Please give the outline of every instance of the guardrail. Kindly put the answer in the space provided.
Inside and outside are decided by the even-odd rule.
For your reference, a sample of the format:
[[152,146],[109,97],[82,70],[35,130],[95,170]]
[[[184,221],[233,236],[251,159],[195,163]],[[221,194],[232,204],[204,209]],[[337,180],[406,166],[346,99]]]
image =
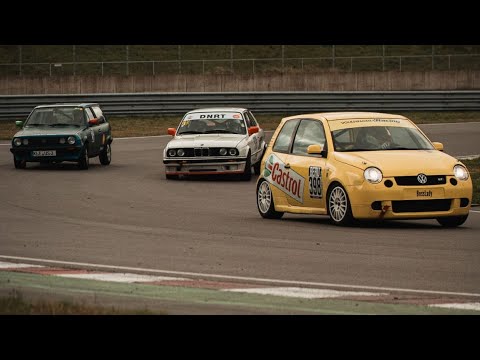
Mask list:
[[180,114],[196,108],[222,106],[246,107],[257,113],[300,113],[338,111],[377,111],[381,112],[402,111],[456,111],[463,110],[467,111],[480,110],[480,91],[397,91],[379,92],[373,91],[353,92],[243,92],[239,93],[227,92],[201,93],[197,92],[183,93],[135,93],[64,95],[28,95],[24,96],[10,95],[0,96],[0,120],[25,117],[38,105],[61,103],[97,102],[101,105],[106,115],[133,115]]

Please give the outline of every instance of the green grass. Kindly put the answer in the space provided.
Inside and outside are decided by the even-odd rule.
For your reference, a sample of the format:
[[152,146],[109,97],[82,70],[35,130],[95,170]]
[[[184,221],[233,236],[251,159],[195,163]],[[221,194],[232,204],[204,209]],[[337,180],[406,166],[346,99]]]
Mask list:
[[472,180],[473,188],[473,192],[472,203],[475,204],[480,204],[480,158],[476,158],[478,159],[470,160],[462,160],[462,162],[468,169],[470,173]]
[[[163,135],[167,134],[167,128],[177,126],[183,114],[176,115],[140,116],[110,116],[109,120],[112,126],[112,133],[114,137],[124,137],[147,136]],[[407,117],[417,124],[439,123],[460,122],[476,122],[480,121],[480,112],[460,112],[396,112]],[[293,114],[284,113],[282,114],[257,114],[255,115],[260,125],[266,130],[275,130],[282,118]],[[11,140],[15,133],[19,130],[15,125],[15,120],[0,121],[0,140]]]
[[0,314],[3,315],[131,315],[146,315],[153,314],[148,310],[137,310],[129,311],[112,307],[96,306],[80,303],[74,303],[66,301],[47,301],[43,300],[35,301],[26,300],[20,293],[16,292],[15,294],[4,298],[0,298]]

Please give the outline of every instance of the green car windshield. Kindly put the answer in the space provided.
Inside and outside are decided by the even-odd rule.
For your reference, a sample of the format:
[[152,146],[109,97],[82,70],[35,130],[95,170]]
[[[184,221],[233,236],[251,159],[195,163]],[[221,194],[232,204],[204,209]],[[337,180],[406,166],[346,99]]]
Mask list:
[[83,109],[76,107],[53,107],[51,108],[40,108],[33,111],[25,124],[25,127],[41,127],[70,126],[81,127],[86,125]]

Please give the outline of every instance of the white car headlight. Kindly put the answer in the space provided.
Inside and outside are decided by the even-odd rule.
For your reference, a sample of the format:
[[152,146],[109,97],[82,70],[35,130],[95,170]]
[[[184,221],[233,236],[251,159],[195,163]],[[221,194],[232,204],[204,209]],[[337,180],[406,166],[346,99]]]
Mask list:
[[229,154],[230,156],[234,156],[237,155],[237,149],[233,148],[229,149]]
[[179,156],[183,156],[185,155],[185,151],[182,149],[178,149],[177,151],[177,155]]
[[222,148],[219,150],[219,154],[223,156],[227,154],[227,150],[226,148]]
[[368,167],[364,172],[364,178],[369,182],[375,184],[381,182],[383,178],[383,175],[381,171],[377,168],[373,167]]
[[15,138],[14,141],[14,145],[16,146],[20,146],[22,144],[22,140],[19,138]]
[[168,152],[168,156],[172,157],[176,156],[176,150],[174,149],[169,149]]
[[467,169],[463,166],[458,164],[453,167],[455,177],[459,180],[465,181],[466,180],[470,177],[469,176]]
[[76,140],[74,136],[69,136],[67,139],[68,144],[72,145],[75,144]]

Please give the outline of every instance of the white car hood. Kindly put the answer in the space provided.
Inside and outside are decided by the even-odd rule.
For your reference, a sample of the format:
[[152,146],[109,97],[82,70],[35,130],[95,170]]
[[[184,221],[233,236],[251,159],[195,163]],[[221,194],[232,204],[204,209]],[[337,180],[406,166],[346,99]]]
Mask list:
[[176,136],[168,143],[167,148],[183,148],[206,147],[236,147],[242,140],[246,138],[246,135],[232,134],[197,134],[193,135],[184,135]]

